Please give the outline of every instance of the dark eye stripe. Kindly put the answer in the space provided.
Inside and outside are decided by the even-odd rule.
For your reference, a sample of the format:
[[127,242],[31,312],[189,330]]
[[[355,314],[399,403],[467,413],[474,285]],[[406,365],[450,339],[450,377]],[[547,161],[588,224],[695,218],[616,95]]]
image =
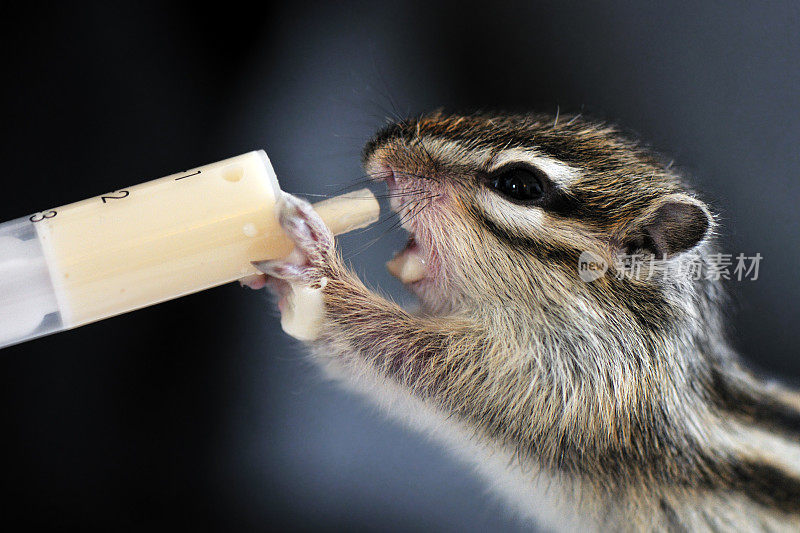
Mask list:
[[525,235],[515,234],[512,229],[504,227],[493,220],[477,206],[472,206],[469,211],[472,217],[500,240],[509,245],[510,249],[525,253],[534,253],[537,257],[546,258],[571,268],[577,265],[581,251],[569,246],[538,240]]

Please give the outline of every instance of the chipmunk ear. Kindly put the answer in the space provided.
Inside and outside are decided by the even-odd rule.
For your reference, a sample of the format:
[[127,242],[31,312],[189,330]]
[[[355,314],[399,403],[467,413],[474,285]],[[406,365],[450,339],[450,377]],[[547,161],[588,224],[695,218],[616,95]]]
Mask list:
[[713,226],[713,218],[705,204],[696,199],[684,194],[673,194],[659,200],[647,214],[638,220],[626,242],[625,251],[630,254],[638,250],[651,253],[658,257],[669,258],[693,248],[707,236]]

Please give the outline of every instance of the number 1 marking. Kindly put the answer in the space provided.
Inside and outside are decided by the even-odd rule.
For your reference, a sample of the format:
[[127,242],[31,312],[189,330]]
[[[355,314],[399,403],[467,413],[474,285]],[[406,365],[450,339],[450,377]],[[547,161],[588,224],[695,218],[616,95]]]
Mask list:
[[201,173],[201,170],[197,170],[197,171],[191,174],[185,175],[187,176],[182,176],[178,178],[175,178],[175,182],[176,181],[184,179],[197,175]]

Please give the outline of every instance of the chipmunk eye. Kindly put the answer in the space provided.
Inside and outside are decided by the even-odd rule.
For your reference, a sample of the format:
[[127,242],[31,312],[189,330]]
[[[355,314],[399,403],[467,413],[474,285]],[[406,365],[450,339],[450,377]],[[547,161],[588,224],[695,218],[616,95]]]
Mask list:
[[529,202],[537,200],[543,196],[544,192],[543,180],[538,171],[523,167],[516,167],[499,173],[491,177],[489,181],[489,186],[502,194],[514,200],[521,202]]

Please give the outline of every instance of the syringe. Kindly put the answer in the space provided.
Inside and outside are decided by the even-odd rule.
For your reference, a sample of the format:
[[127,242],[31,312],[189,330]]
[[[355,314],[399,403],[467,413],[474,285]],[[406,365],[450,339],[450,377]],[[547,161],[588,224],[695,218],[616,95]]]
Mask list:
[[[279,226],[274,206],[282,193],[270,162],[263,150],[253,152],[0,224],[0,347],[71,328],[257,274],[251,262],[286,257],[294,246]],[[314,207],[335,235],[363,227],[378,220],[379,204],[370,191],[363,190],[316,203]]]

